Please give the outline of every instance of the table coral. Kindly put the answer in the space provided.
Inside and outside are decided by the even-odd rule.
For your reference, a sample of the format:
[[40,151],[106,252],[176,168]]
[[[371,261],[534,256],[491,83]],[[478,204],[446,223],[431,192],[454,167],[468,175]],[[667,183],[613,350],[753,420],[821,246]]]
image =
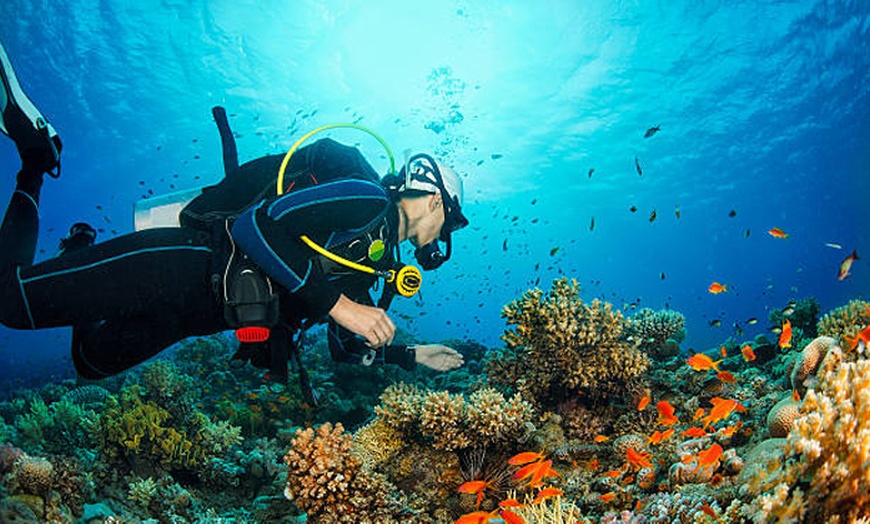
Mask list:
[[614,311],[612,304],[596,300],[586,305],[579,297],[579,283],[563,278],[555,280],[551,289],[546,293],[539,289],[533,289],[504,307],[502,314],[511,328],[501,336],[507,346],[506,351],[487,363],[487,374],[491,383],[520,391],[526,399],[535,401],[540,407],[552,410],[563,400],[577,394],[579,390],[590,396],[610,394],[611,390],[605,386],[622,384],[642,374],[648,367],[649,361],[645,355],[625,340],[624,332],[627,322],[619,311]]

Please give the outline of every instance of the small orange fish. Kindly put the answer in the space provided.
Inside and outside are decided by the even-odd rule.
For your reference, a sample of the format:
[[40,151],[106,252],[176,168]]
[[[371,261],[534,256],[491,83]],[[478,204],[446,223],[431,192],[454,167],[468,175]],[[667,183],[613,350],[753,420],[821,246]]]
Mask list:
[[715,519],[717,516],[715,510],[708,505],[704,503],[701,507],[701,510],[706,514],[711,517]]
[[695,412],[693,416],[693,422],[698,420],[699,419],[704,416],[705,412],[705,408],[698,408]]
[[707,432],[702,428],[697,427],[693,427],[681,432],[681,434],[688,437],[702,437],[707,435]]
[[735,433],[740,427],[739,425],[730,425],[721,430],[723,435],[728,438],[732,437]]
[[782,239],[788,238],[789,234],[785,233],[781,228],[776,227],[769,229],[768,234],[775,238]]
[[602,495],[598,497],[602,502],[607,503],[608,503],[614,499],[616,495],[615,494],[611,492],[612,493],[607,493]]
[[509,465],[521,465],[526,464],[540,460],[544,458],[540,453],[534,452],[522,452],[516,455],[515,455],[508,460]]
[[595,442],[598,443],[602,443],[608,440],[610,438],[604,435],[597,435],[594,439]]
[[685,362],[696,371],[703,371],[713,369],[719,372],[718,366],[722,361],[713,361],[712,358],[702,353],[696,353]]
[[710,486],[715,488],[721,485],[724,482],[724,478],[722,474],[717,473],[713,475],[713,476],[709,482]]
[[653,467],[650,461],[652,455],[647,452],[638,452],[629,447],[626,451],[627,462],[636,469],[647,468]]
[[752,348],[749,344],[745,344],[741,349],[742,354],[745,362],[749,362],[753,361],[757,358]]
[[661,431],[657,430],[651,435],[652,436],[647,437],[648,441],[648,443],[656,445],[661,443],[663,439],[663,437]]
[[594,471],[598,469],[599,465],[599,462],[597,458],[595,458],[588,462],[588,468]]
[[610,478],[616,478],[621,476],[623,471],[619,470],[611,470],[603,474],[606,476]]
[[487,524],[494,518],[495,514],[494,512],[475,511],[475,512],[464,515],[455,521],[454,524]]
[[509,510],[501,510],[499,514],[505,524],[525,524],[523,517]]
[[487,481],[475,480],[466,482],[460,485],[457,491],[461,493],[475,494],[477,495],[476,502],[476,507],[479,507],[482,501],[486,489],[491,484]]
[[675,432],[674,427],[662,432],[662,441],[666,440],[671,437],[674,433]]
[[778,346],[781,348],[787,348],[791,347],[792,331],[792,327],[790,322],[788,319],[784,319],[782,328],[778,342]]
[[717,462],[721,456],[723,452],[723,448],[717,443],[706,450],[702,451],[698,454],[699,462],[699,466],[702,467],[710,466]]
[[674,414],[676,408],[667,401],[660,401],[656,404],[656,408],[659,414],[658,423],[665,426],[671,426],[679,422],[678,418]]
[[800,401],[800,394],[797,390],[793,390],[792,396],[791,397],[793,401],[798,402]]
[[544,499],[563,495],[564,493],[563,491],[557,488],[553,487],[548,487],[539,491],[535,498],[533,499],[532,504],[537,504],[544,500]]
[[520,507],[521,507],[524,505],[515,499],[506,499],[498,503],[498,505],[503,508]]
[[727,284],[721,284],[717,282],[713,282],[708,288],[708,292],[712,294],[719,294],[723,292],[728,292]]
[[718,379],[724,383],[736,383],[737,381],[733,374],[727,371],[719,371],[716,376]]
[[838,281],[841,281],[851,276],[851,272],[850,274],[849,271],[854,261],[859,259],[856,250],[853,250],[853,253],[843,260],[840,265],[838,271]]
[[843,336],[848,345],[848,350],[851,351],[858,347],[859,343],[862,342],[865,344],[865,348],[870,342],[870,326],[867,326],[857,333],[855,337],[851,337]]
[[720,347],[720,353],[723,359],[726,358],[727,358],[727,350],[725,346],[724,345]]
[[634,478],[633,476],[627,476],[626,478],[622,480],[621,484],[626,485],[633,483],[635,479]]
[[709,401],[714,405],[710,410],[710,414],[702,418],[702,422],[705,428],[711,424],[726,419],[733,411],[743,412],[747,409],[737,401],[730,399],[724,399],[717,397],[715,397]]
[[540,487],[543,483],[544,478],[558,476],[558,473],[551,468],[552,460],[547,460],[539,464],[541,464],[540,468],[535,471],[527,485],[527,486],[535,488]]
[[648,396],[644,396],[640,401],[637,406],[637,410],[642,411],[647,407],[651,400],[652,399]]

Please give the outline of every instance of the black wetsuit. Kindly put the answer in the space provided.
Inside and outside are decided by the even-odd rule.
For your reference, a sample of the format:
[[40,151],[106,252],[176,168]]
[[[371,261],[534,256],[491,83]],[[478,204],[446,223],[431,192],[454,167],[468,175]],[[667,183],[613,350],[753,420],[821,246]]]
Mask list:
[[[396,257],[398,209],[378,180],[377,175],[357,150],[326,138],[296,152],[315,176],[337,168],[348,174],[365,173],[368,179],[344,178],[264,198],[234,219],[211,230],[189,227],[151,229],[128,234],[33,265],[38,228],[38,201],[42,175],[23,167],[0,231],[0,322],[9,327],[26,330],[74,325],[72,358],[78,373],[87,378],[103,378],[130,368],[184,338],[230,330],[225,318],[221,280],[233,242],[278,286],[281,325],[291,332],[305,320],[322,322],[342,292],[357,303],[372,305],[369,290],[375,282],[375,276],[337,266],[316,254],[299,240],[301,233],[346,258],[380,269],[393,266]],[[333,358],[340,361],[394,363],[411,370],[414,366],[414,352],[402,345],[390,346],[373,353],[360,338],[330,321],[329,344]],[[240,174],[265,168],[276,174],[282,155],[253,160],[239,168]],[[386,246],[383,257],[373,261],[368,248],[376,238]],[[390,304],[387,298],[378,305],[385,308]]]

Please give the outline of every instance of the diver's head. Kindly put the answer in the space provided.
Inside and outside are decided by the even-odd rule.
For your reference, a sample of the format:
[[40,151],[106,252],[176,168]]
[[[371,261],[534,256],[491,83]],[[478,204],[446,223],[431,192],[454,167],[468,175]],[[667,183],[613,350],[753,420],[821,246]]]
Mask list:
[[[395,189],[407,219],[406,236],[416,248],[415,257],[423,269],[428,270],[437,268],[450,257],[452,248],[451,236],[453,232],[466,226],[468,221],[461,211],[463,196],[463,183],[457,173],[428,155],[423,153],[410,156],[395,181]],[[446,252],[442,252],[438,244],[439,240],[446,244]]]

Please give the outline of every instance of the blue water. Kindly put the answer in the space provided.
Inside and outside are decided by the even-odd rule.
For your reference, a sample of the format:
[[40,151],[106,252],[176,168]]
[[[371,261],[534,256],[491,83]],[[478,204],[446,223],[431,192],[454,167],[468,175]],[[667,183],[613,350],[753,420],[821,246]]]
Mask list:
[[[455,256],[448,265],[426,277],[421,299],[395,304],[396,324],[427,340],[470,337],[495,347],[504,328],[500,308],[539,280],[542,288],[560,274],[579,279],[586,299],[601,297],[632,314],[630,306],[677,309],[688,317],[685,347],[702,349],[720,344],[740,321],[745,340],[767,329],[767,311],[795,299],[816,296],[824,312],[870,292],[870,172],[870,4],[866,0],[751,2],[502,2],[306,1],[302,2],[168,1],[164,2],[5,0],[0,35],[25,89],[64,139],[63,177],[45,183],[39,258],[54,256],[60,238],[74,221],[85,220],[101,228],[102,240],[132,231],[132,205],[150,190],[156,194],[217,182],[222,172],[219,141],[209,110],[219,103],[230,113],[242,160],[283,151],[306,132],[326,123],[356,121],[380,132],[400,158],[405,148],[434,150],[465,175],[466,209],[472,225],[455,236]],[[0,372],[4,388],[34,377],[71,376],[68,328],[32,333],[1,329]],[[19,161],[10,140],[0,141],[0,202],[8,202]],[[379,171],[388,169],[380,145],[358,132],[336,131],[334,138],[359,144]],[[853,278],[837,282],[837,267],[854,248],[863,257],[852,266]],[[715,296],[706,291],[712,281],[729,284],[729,292]],[[791,235],[777,240],[765,232],[775,226]],[[648,139],[642,136],[654,124],[662,130]],[[743,324],[751,316],[761,319],[754,327]]]

